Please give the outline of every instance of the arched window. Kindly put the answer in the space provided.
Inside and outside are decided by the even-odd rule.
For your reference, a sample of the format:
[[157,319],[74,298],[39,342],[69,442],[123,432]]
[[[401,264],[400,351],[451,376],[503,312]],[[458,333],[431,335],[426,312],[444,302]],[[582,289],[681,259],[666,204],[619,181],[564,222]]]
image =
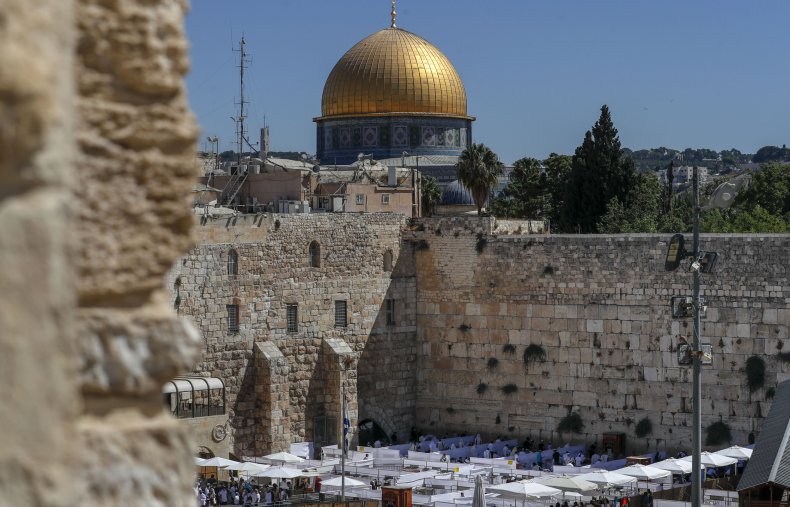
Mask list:
[[391,272],[393,269],[393,255],[392,250],[386,250],[383,257],[383,268],[385,272]]
[[228,252],[227,265],[228,275],[238,275],[238,255],[235,250],[231,250]]
[[316,268],[320,267],[320,260],[321,262],[320,253],[320,244],[316,241],[311,241],[309,248],[309,257],[310,267],[314,267]]

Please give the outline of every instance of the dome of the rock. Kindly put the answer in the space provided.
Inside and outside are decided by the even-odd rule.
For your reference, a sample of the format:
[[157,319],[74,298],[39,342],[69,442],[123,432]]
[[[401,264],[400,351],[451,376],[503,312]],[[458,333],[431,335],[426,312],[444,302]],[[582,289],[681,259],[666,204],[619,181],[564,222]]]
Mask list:
[[421,37],[394,26],[393,18],[393,26],[370,35],[355,45],[340,58],[327,78],[322,95],[322,116],[315,118],[317,125],[317,157],[325,164],[349,164],[357,160],[358,154],[363,153],[377,159],[400,159],[405,151],[412,156],[444,156],[457,157],[472,142],[471,129],[474,118],[468,115],[466,91],[459,75],[449,59],[436,47]]

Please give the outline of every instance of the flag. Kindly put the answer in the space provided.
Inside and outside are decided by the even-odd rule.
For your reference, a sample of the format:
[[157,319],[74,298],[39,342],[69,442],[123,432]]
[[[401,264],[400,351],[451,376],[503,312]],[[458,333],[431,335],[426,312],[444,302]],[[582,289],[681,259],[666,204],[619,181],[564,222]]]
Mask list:
[[347,455],[349,446],[348,437],[350,429],[350,420],[348,412],[348,403],[346,398],[344,394],[343,401],[343,455],[346,456]]

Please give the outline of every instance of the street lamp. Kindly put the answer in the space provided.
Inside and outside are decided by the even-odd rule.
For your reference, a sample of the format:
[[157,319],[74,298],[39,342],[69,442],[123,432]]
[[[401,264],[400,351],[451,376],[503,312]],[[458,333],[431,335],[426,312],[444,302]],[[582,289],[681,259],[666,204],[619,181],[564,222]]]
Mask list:
[[694,319],[692,348],[689,354],[693,369],[693,382],[692,391],[693,405],[692,428],[692,480],[691,499],[692,507],[700,507],[702,503],[701,492],[701,479],[699,471],[701,467],[701,386],[700,381],[703,352],[700,341],[701,314],[703,310],[700,294],[701,273],[712,273],[719,255],[715,252],[701,252],[699,237],[699,185],[698,168],[694,165],[692,181],[693,201],[693,251],[689,253],[684,250],[684,239],[682,234],[677,234],[672,237],[669,244],[665,261],[665,269],[670,272],[677,269],[684,258],[691,257],[690,269],[693,275],[693,295],[691,301]]

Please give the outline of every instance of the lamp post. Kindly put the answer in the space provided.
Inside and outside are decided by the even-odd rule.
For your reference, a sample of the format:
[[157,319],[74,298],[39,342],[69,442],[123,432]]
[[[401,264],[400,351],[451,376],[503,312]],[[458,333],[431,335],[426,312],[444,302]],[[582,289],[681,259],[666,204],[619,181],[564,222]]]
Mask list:
[[701,299],[701,273],[711,273],[714,269],[718,256],[716,252],[700,252],[699,225],[700,204],[699,199],[699,179],[698,168],[694,166],[692,175],[693,209],[693,241],[692,252],[685,251],[683,234],[675,234],[670,241],[665,262],[665,270],[670,271],[676,270],[684,258],[692,257],[690,267],[693,277],[693,293],[690,304],[693,315],[688,315],[688,303],[676,309],[673,300],[672,307],[672,318],[693,317],[693,338],[691,349],[678,347],[679,353],[678,360],[679,364],[692,364],[692,399],[693,403],[692,420],[692,476],[691,499],[692,507],[702,506],[701,489],[702,478],[699,473],[701,466],[701,368],[704,357],[700,341],[701,323],[701,315],[706,309]]
[[693,261],[692,265],[693,279],[693,305],[694,309],[693,344],[692,358],[693,362],[693,381],[692,452],[692,488],[691,495],[692,507],[700,507],[702,503],[701,492],[701,478],[700,474],[701,458],[701,384],[700,379],[701,371],[700,328],[701,324],[700,315],[701,306],[700,301],[700,291],[701,273],[699,260],[700,256],[699,231],[699,188],[698,169],[696,164],[693,168],[692,184],[693,198]]

